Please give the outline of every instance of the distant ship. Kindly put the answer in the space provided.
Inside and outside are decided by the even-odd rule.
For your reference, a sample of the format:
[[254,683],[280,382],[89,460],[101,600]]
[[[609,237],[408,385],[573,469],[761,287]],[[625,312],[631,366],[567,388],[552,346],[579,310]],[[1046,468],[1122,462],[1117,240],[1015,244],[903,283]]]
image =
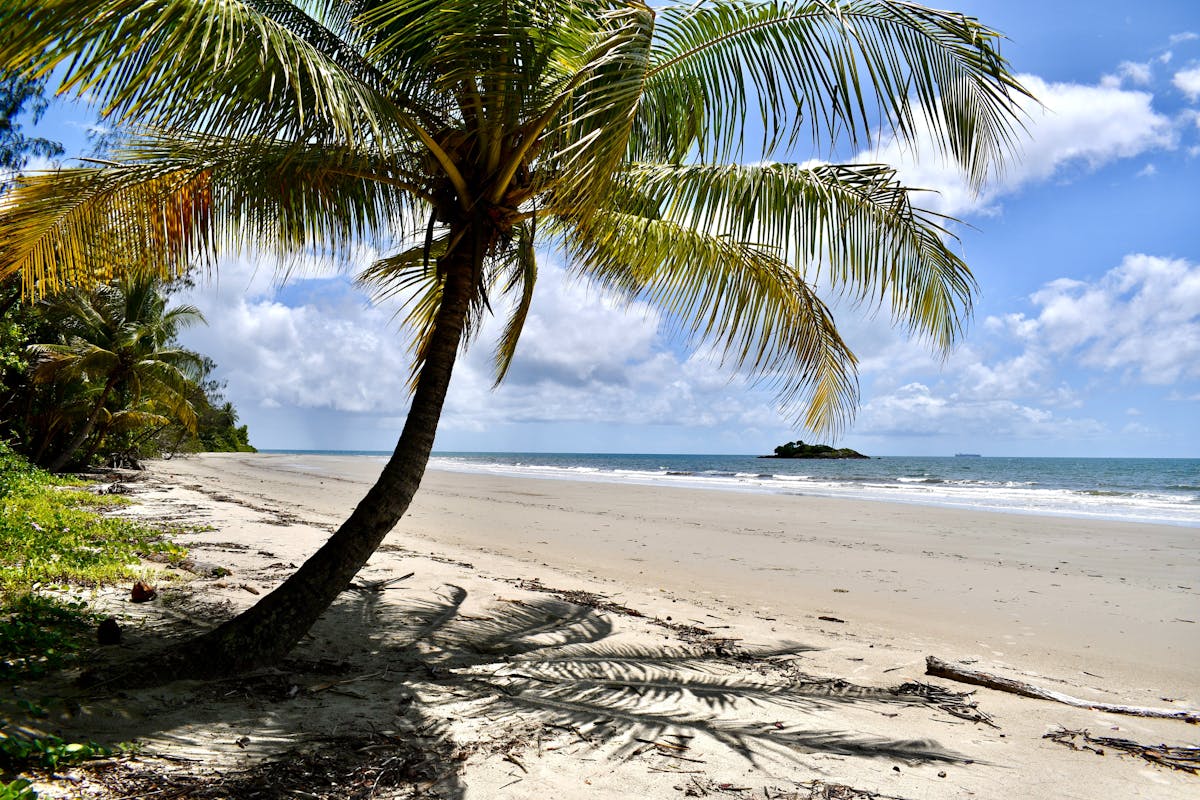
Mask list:
[[983,457],[977,453],[956,453],[955,456],[957,458],[978,458]]

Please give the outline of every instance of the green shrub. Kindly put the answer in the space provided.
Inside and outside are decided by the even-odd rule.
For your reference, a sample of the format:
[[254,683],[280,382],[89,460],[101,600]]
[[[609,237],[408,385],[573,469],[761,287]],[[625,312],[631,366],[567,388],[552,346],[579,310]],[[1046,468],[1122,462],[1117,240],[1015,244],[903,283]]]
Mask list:
[[0,783],[0,800],[37,800],[37,795],[32,788],[30,782],[24,779],[18,779],[6,784]]
[[113,754],[113,750],[91,741],[85,743],[67,742],[56,736],[23,736],[8,734],[0,730],[0,768],[10,771],[33,767],[53,770],[60,766],[97,758],[103,758]]
[[86,604],[80,601],[66,602],[34,594],[14,596],[0,604],[0,681],[39,677],[49,672],[69,666],[76,662],[80,651],[93,639],[97,616],[87,610]]
[[127,520],[102,516],[95,510],[123,503],[121,498],[99,496],[74,488],[83,485],[78,481],[55,477],[35,468],[0,443],[0,597],[26,593],[38,585],[67,583],[92,586],[135,577],[140,567],[140,558],[152,554],[166,554],[168,562],[182,559],[181,549],[164,541],[160,533]]

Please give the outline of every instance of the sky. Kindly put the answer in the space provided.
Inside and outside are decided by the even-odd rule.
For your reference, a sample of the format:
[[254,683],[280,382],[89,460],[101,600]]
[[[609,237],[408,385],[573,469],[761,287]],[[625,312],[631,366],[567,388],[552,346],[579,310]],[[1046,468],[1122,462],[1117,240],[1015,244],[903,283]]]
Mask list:
[[[925,203],[960,220],[961,249],[980,286],[965,339],[947,358],[893,327],[887,315],[835,302],[837,324],[860,359],[861,402],[853,422],[836,443],[873,455],[949,455],[961,451],[1004,456],[1200,457],[1200,6],[1193,0],[1144,0],[1136,5],[1112,0],[948,0],[944,5],[977,17],[1008,36],[1001,50],[1041,104],[1026,103],[1027,130],[1019,159],[980,193],[967,191],[955,169],[887,144],[872,152],[843,154],[848,158],[893,162],[908,183],[937,191]],[[502,320],[490,320],[456,368],[435,448],[441,451],[712,453],[766,453],[783,441],[818,438],[781,414],[770,391],[722,368],[707,351],[691,351],[669,336],[661,316],[646,305],[629,306],[567,278],[561,254],[542,251],[535,300],[513,365],[503,385],[492,388],[491,354]],[[393,307],[375,305],[343,274],[315,270],[280,286],[272,264],[248,254],[232,254],[186,298],[204,312],[209,325],[185,332],[183,343],[212,357],[255,446],[265,449],[391,450],[403,423],[410,356]],[[59,101],[38,126],[39,134],[64,141],[69,155],[85,154],[91,110]]]

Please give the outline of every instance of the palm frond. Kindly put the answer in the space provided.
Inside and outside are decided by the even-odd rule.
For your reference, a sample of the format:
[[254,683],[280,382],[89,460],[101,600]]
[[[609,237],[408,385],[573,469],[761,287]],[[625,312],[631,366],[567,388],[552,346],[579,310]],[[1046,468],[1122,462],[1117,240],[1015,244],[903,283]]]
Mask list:
[[634,165],[624,176],[634,192],[651,200],[667,218],[696,230],[714,232],[741,241],[753,241],[769,252],[784,254],[802,274],[825,275],[832,287],[859,302],[890,303],[893,318],[945,351],[955,343],[970,312],[974,281],[966,265],[947,243],[954,239],[945,226],[947,218],[919,207],[914,200],[921,192],[898,183],[893,168],[873,164],[803,166],[771,163],[755,165]]
[[11,0],[0,14],[6,35],[0,45],[0,64],[43,75],[64,66],[63,90],[96,100],[106,117],[164,128],[205,130],[235,135],[271,134],[349,143],[394,138],[416,119],[412,109],[397,110],[394,97],[385,96],[381,78],[341,42],[292,3],[262,0]]
[[28,291],[41,294],[63,285],[109,280],[125,272],[145,272],[167,278],[177,276],[197,262],[211,261],[219,249],[271,249],[284,256],[307,250],[345,256],[357,242],[392,235],[410,223],[421,198],[419,187],[410,184],[401,157],[384,160],[366,151],[292,144],[271,139],[151,134],[130,141],[115,156],[129,160],[103,168],[76,168],[22,176],[0,216],[0,224],[11,234],[0,247],[0,275],[22,272]]
[[667,220],[646,218],[617,212],[597,213],[584,231],[577,228],[564,233],[578,273],[632,298],[643,298],[666,313],[668,324],[694,343],[711,342],[721,353],[723,362],[776,389],[783,407],[790,412],[802,412],[805,424],[814,431],[837,432],[849,422],[857,392],[854,355],[839,335],[828,308],[807,283],[777,255],[731,238],[713,235]]
[[999,34],[970,17],[895,0],[802,0],[797,2],[715,3],[669,7],[660,12],[653,59],[632,150],[635,159],[677,161],[693,150],[705,161],[722,161],[739,156],[749,125],[761,123],[765,135],[760,148],[767,157],[780,146],[794,146],[806,128],[816,145],[845,137],[853,144],[871,139],[879,127],[912,142],[921,134],[918,117],[932,130],[934,140],[962,164],[972,181],[979,185],[1007,153],[1019,127],[1019,113],[1012,98],[1028,94],[1011,74],[997,47]]
[[605,25],[598,33],[581,69],[564,90],[561,109],[555,126],[548,129],[540,157],[554,166],[548,168],[558,178],[552,190],[549,204],[554,213],[568,213],[577,219],[604,205],[614,175],[626,154],[629,138],[643,94],[646,74],[650,66],[650,47],[654,25],[654,13],[646,6],[630,5],[619,7],[605,16]]
[[534,289],[537,277],[537,262],[532,224],[528,223],[519,227],[516,232],[516,246],[510,249],[497,271],[508,277],[503,289],[504,294],[516,295],[516,301],[496,346],[494,359],[495,373],[495,387],[505,378],[515,356],[517,346],[532,304]]

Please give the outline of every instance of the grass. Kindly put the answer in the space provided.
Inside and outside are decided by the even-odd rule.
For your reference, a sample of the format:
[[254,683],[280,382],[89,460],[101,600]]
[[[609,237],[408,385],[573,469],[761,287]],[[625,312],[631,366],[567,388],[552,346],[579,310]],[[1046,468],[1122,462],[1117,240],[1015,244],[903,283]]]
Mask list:
[[127,502],[118,497],[98,496],[82,490],[80,481],[52,476],[32,466],[6,448],[0,445],[0,596],[6,599],[45,585],[64,584],[91,586],[107,584],[135,576],[142,556],[158,553],[181,557],[180,549],[164,540],[161,533],[126,520],[103,516],[96,512]]
[[172,561],[183,558],[184,550],[166,541],[161,533],[130,521],[97,513],[127,503],[123,498],[97,495],[84,491],[85,482],[51,475],[33,466],[0,442],[0,681],[34,678],[75,663],[85,644],[93,640],[96,618],[83,601],[67,601],[37,593],[44,588],[93,587],[142,576],[146,570],[141,558],[151,556]]
[[[123,498],[96,495],[83,490],[83,481],[51,475],[35,468],[0,442],[0,685],[40,678],[81,661],[94,641],[98,617],[83,600],[67,600],[40,592],[50,588],[94,587],[145,575],[142,558],[150,557],[171,562],[183,559],[185,551],[165,540],[163,534],[139,524],[98,513],[129,502]],[[62,765],[110,755],[112,750],[94,742],[69,742],[53,735],[31,736],[0,729],[0,800],[37,800],[29,780],[13,775],[24,769],[52,770]],[[31,718],[46,715],[35,704],[22,700],[16,702]]]

